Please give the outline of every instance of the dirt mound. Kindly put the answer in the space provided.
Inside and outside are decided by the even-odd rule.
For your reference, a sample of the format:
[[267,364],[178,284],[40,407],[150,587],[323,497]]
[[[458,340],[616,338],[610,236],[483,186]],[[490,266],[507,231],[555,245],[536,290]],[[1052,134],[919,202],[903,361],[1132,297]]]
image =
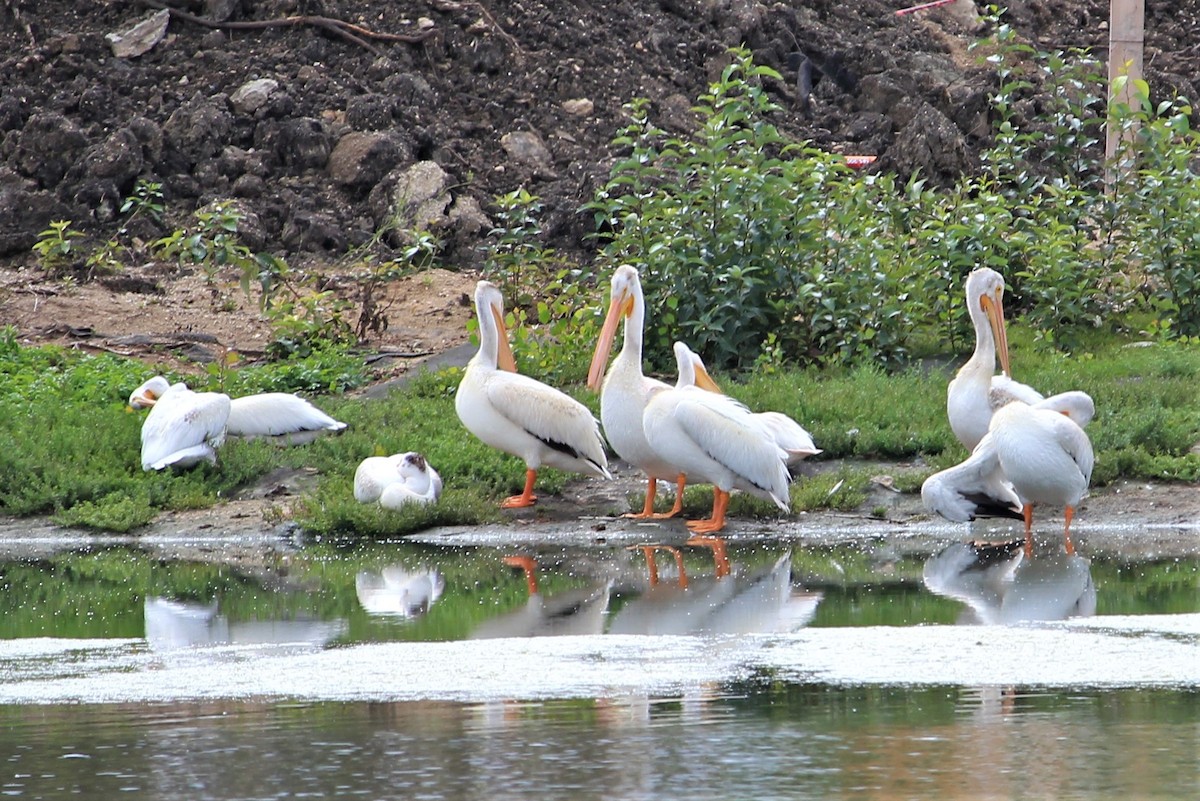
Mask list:
[[[963,0],[929,11],[897,16],[905,1],[768,3],[751,0],[589,0],[585,2],[478,0],[172,0],[183,13],[163,14],[164,34],[139,56],[117,57],[111,39],[154,13],[157,2],[76,3],[71,0],[4,0],[0,28],[4,81],[0,96],[0,324],[16,324],[25,335],[42,339],[204,332],[233,347],[251,348],[267,331],[250,306],[228,296],[214,303],[210,285],[169,265],[142,264],[104,282],[64,287],[46,281],[29,249],[52,220],[68,220],[98,241],[111,237],[123,218],[119,208],[140,180],[161,183],[169,213],[159,225],[143,217],[132,234],[149,241],[189,222],[192,212],[216,200],[235,199],[244,215],[247,244],[305,269],[334,271],[346,249],[369,244],[400,214],[404,225],[430,224],[444,243],[444,263],[467,270],[477,264],[493,197],[523,187],[540,197],[549,245],[581,261],[591,259],[591,219],[579,209],[606,178],[613,154],[607,145],[623,123],[622,106],[635,97],[648,97],[659,125],[680,133],[694,124],[689,108],[727,61],[727,47],[742,44],[785,77],[767,87],[783,109],[774,121],[786,133],[838,153],[879,155],[874,167],[946,180],[974,167],[989,126],[988,96],[995,79],[966,49],[982,32],[976,4]],[[1041,48],[1092,47],[1106,55],[1106,0],[1016,0],[1008,5],[1009,22]],[[1147,62],[1151,82],[1189,94],[1198,64],[1198,3],[1147,2]],[[419,331],[440,344],[461,334],[469,276],[400,287],[395,322],[412,298]],[[373,344],[400,349],[412,347],[410,329],[392,324]],[[440,303],[446,327],[419,316]]]

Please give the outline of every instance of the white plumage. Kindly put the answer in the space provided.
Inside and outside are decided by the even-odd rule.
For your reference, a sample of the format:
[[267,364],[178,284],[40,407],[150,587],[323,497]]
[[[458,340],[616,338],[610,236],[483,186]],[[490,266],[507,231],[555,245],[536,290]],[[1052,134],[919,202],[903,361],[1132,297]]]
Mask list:
[[231,399],[223,393],[195,392],[181,382],[172,385],[164,376],[154,376],[132,392],[128,403],[135,409],[152,407],[141,429],[143,470],[159,470],[169,466],[183,468],[205,461],[216,463],[215,449],[229,436],[249,438],[266,437],[287,444],[303,443],[326,431],[340,432],[347,425],[333,419],[302,398],[285,393],[267,393]]
[[[982,517],[1009,517],[1019,519],[1023,518],[1023,506],[1017,492],[1003,471],[992,433],[988,433],[964,462],[930,476],[922,485],[921,494],[925,508],[953,522],[966,522]],[[1079,390],[1054,395],[1034,405],[1034,408],[1055,412],[1082,427],[1087,425],[1094,415],[1094,404],[1090,396]]]
[[[642,369],[642,355],[645,303],[638,273],[631,265],[621,265],[615,272],[611,281],[609,308],[595,349],[588,376],[588,387],[600,390],[600,416],[606,439],[617,455],[647,476],[648,482],[643,511],[625,516],[641,519],[673,517],[681,511],[686,478],[677,466],[669,463],[650,447],[642,426],[643,413],[651,396],[670,387],[664,382],[645,376]],[[672,509],[664,514],[654,514],[653,509],[658,480],[676,481],[676,496]],[[623,345],[605,376],[604,369],[618,327],[624,319]]]
[[377,502],[385,508],[397,509],[410,503],[425,504],[435,502],[440,498],[443,486],[440,476],[421,454],[416,452],[403,452],[384,457],[369,457],[360,462],[354,477],[354,498],[361,503]]
[[[696,533],[713,533],[723,528],[730,491],[738,489],[772,501],[782,510],[789,510],[787,455],[775,442],[774,438],[744,405],[724,395],[685,385],[656,393],[649,402],[643,417],[643,426],[649,445],[669,462],[680,467],[690,482],[708,483],[714,486],[713,514],[709,519],[689,522],[688,527]],[[675,352],[680,372],[694,370],[684,348],[676,342]]]
[[426,613],[445,591],[445,579],[437,569],[425,569],[413,571],[394,565],[383,568],[380,572],[362,571],[356,575],[356,594],[363,609],[372,615],[412,618]]
[[130,396],[129,403],[136,409],[151,407],[141,429],[141,460],[143,471],[160,470],[170,467],[185,468],[204,462],[216,463],[215,449],[223,443],[230,409],[229,397],[219,393],[198,393],[191,390],[182,382],[171,385],[163,376],[156,376],[142,385]]
[[[780,412],[768,411],[754,413],[754,417],[771,435],[778,446],[788,453],[787,464],[793,466],[809,456],[821,453],[821,449],[817,448],[810,434],[803,427],[790,417]],[[681,349],[686,359],[691,363],[692,370],[680,369],[676,386],[696,386],[711,391],[721,393],[720,388],[709,374],[700,356],[682,343],[676,343],[676,348]]]
[[524,493],[504,500],[503,507],[524,507],[536,503],[533,489],[538,469],[544,465],[611,479],[597,420],[585,406],[562,392],[533,379],[516,373],[503,322],[503,301],[499,289],[488,281],[479,281],[475,294],[480,340],[479,352],[469,361],[456,394],[455,405],[458,416],[468,430],[486,444],[522,459],[527,466]]
[[[976,343],[974,352],[950,383],[947,392],[947,413],[951,427],[957,437],[968,450],[973,450],[986,433],[994,410],[1016,399],[1032,405],[1044,397],[1031,387],[1011,379],[1008,345],[1003,312],[1004,279],[999,273],[987,267],[974,270],[966,281],[967,308],[974,327]],[[997,356],[1003,372],[999,375],[994,375]]]
[[1082,428],[1068,416],[1046,408],[1032,407],[1022,402],[1013,402],[998,410],[993,416],[989,430],[1001,470],[1022,502],[1026,534],[1026,554],[1032,554],[1032,508],[1034,504],[1046,504],[1065,508],[1064,540],[1067,554],[1075,552],[1070,537],[1070,526],[1076,508],[1087,492],[1094,463],[1094,454],[1089,438]]

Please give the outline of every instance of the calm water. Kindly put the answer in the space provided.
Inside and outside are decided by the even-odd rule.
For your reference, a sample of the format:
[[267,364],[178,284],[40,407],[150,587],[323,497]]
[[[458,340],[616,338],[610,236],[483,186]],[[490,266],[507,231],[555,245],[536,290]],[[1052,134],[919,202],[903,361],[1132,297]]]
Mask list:
[[[772,541],[727,542],[727,563],[709,545],[648,552],[616,543],[547,547],[439,547],[410,543],[354,547],[171,547],[37,548],[0,564],[0,793],[17,798],[244,799],[305,798],[661,798],[685,793],[696,798],[1189,798],[1200,797],[1200,559],[1195,542],[1172,549],[1099,548],[1071,559],[1050,549],[1027,560],[1014,548],[939,540],[902,543],[865,539],[818,546]],[[531,586],[513,556],[534,557],[536,587]]]

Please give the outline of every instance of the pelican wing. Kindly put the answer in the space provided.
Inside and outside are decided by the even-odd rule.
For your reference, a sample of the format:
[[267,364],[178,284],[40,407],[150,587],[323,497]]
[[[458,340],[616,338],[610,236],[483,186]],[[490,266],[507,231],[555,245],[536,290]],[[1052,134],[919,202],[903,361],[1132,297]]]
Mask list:
[[215,462],[215,449],[223,442],[230,403],[228,396],[218,393],[195,393],[182,384],[177,384],[165,393],[152,408],[142,427],[142,465],[144,470],[159,470],[172,465],[188,466],[201,460]]
[[788,454],[777,446],[770,433],[755,421],[745,406],[725,396],[692,388],[672,391],[686,394],[675,406],[673,415],[681,429],[706,455],[725,466],[755,487],[772,496],[776,503],[786,510],[788,474],[785,465]]
[[487,400],[498,413],[552,449],[592,463],[608,475],[606,458],[598,422],[587,407],[560,391],[524,375],[512,373],[496,373],[486,383]]
[[227,432],[231,436],[251,438],[256,437],[272,437],[314,431],[339,431],[346,428],[346,424],[332,418],[303,398],[287,393],[265,393],[236,398],[231,401]]
[[1007,517],[1019,519],[1023,516],[1020,500],[1011,484],[1004,477],[990,433],[980,442],[970,457],[960,464],[934,474],[925,480],[921,490],[922,500],[927,510],[953,522],[967,522],[982,517]]
[[1063,449],[1077,465],[1084,480],[1085,487],[1090,484],[1090,480],[1094,465],[1094,452],[1089,439],[1084,431],[1070,419],[1064,417],[1055,421],[1055,436]]

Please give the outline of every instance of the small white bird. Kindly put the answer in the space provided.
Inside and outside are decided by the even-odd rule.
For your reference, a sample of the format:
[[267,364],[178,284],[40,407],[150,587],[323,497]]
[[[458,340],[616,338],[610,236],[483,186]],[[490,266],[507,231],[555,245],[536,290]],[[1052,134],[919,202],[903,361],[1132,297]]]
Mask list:
[[[1040,392],[1011,378],[1009,354],[1003,308],[1004,279],[997,271],[984,267],[970,272],[965,285],[967,307],[974,329],[976,340],[974,352],[950,383],[947,390],[947,413],[951,427],[956,436],[968,450],[973,450],[988,431],[988,425],[994,410],[1015,399],[1032,404],[1044,399]],[[1002,370],[1000,375],[994,375],[997,356]]]
[[[689,529],[699,534],[716,533],[724,527],[730,492],[739,489],[772,501],[783,511],[789,511],[787,453],[776,444],[774,437],[746,406],[724,395],[685,385],[656,393],[648,403],[643,418],[643,426],[649,445],[671,464],[678,465],[691,483],[710,483],[715,488],[711,518],[687,523]],[[680,372],[694,370],[682,343],[676,343],[675,352]]]
[[399,565],[384,567],[380,572],[362,571],[356,575],[356,593],[360,604],[370,615],[391,616],[414,618],[428,612],[430,608],[443,594],[445,587],[445,578],[437,569],[426,569],[411,571]]
[[[823,451],[816,447],[811,435],[803,427],[790,417],[780,412],[768,411],[754,413],[754,417],[772,434],[777,445],[789,454],[787,461],[790,468],[809,456],[818,454]],[[680,369],[676,386],[680,387],[694,385],[706,390],[723,394],[718,384],[712,379],[699,355],[682,343],[677,343],[676,347],[680,349],[691,363],[692,371]]]
[[141,386],[130,396],[129,403],[134,409],[151,408],[141,428],[141,463],[144,471],[161,470],[169,467],[186,468],[204,462],[216,464],[216,450],[224,441],[231,400],[222,393],[196,393],[181,382],[172,385],[163,377],[157,376]]
[[440,476],[421,454],[416,452],[406,452],[384,457],[367,457],[357,467],[354,479],[354,498],[360,503],[378,502],[386,508],[395,509],[409,503],[425,503],[436,502],[440,497],[443,485]]
[[[1001,467],[993,436],[990,432],[981,440],[967,460],[957,465],[930,476],[922,485],[921,494],[925,508],[953,522],[967,522],[983,517],[1005,517],[1023,519],[1022,501]],[[1094,404],[1090,396],[1080,390],[1056,394],[1036,404],[1035,408],[1050,410],[1066,417],[1082,428],[1094,417]]]
[[1066,415],[1046,408],[1037,408],[1018,401],[1005,405],[993,415],[989,430],[1000,468],[1020,499],[1025,525],[1027,555],[1032,555],[1032,510],[1035,503],[1062,506],[1065,510],[1064,540],[1067,554],[1074,554],[1074,547],[1070,538],[1070,527],[1076,508],[1087,492],[1094,464],[1094,454],[1089,438],[1082,428]]
[[469,362],[456,393],[455,406],[461,422],[474,435],[486,444],[522,459],[527,466],[523,494],[508,497],[500,505],[504,508],[526,507],[537,503],[533,490],[538,470],[542,465],[611,479],[598,422],[587,407],[560,391],[516,372],[504,324],[503,300],[499,288],[487,281],[478,281],[475,294],[480,341],[479,351]]
[[[600,391],[600,417],[608,443],[620,458],[645,474],[648,480],[643,511],[625,516],[637,519],[659,519],[673,517],[681,512],[686,478],[677,466],[669,463],[650,447],[643,430],[642,419],[647,403],[655,393],[670,389],[668,384],[643,374],[642,357],[645,302],[637,270],[629,265],[620,265],[611,279],[609,307],[594,352],[588,375],[588,388]],[[676,492],[673,507],[666,513],[654,513],[654,504],[659,480],[676,482]],[[623,319],[624,323],[622,347],[605,375],[604,369],[618,327]]]
[[[142,433],[144,470],[157,469],[170,465],[182,467],[204,461],[215,463],[215,450],[227,436],[247,438],[268,438],[280,444],[303,444],[326,432],[341,432],[347,425],[328,416],[303,398],[285,393],[264,393],[233,399],[222,393],[196,393],[180,382],[172,386],[164,376],[154,376],[132,392],[128,403],[135,409],[154,407],[143,426]],[[170,460],[152,459],[147,467],[147,447],[151,454],[171,454]],[[211,433],[218,424],[221,428],[219,437]],[[165,404],[170,412],[158,411]]]

